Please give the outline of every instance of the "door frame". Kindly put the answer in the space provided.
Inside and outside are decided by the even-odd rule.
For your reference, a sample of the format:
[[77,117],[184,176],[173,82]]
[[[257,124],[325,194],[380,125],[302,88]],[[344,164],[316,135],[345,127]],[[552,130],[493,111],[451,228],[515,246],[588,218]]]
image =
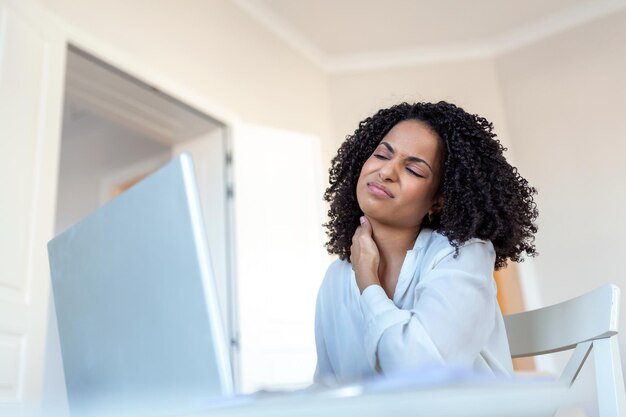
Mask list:
[[[233,163],[232,153],[234,136],[242,122],[238,115],[223,105],[198,93],[188,86],[181,82],[160,72],[158,68],[151,66],[111,45],[92,36],[83,30],[51,13],[50,19],[61,32],[65,42],[65,51],[72,47],[76,48],[88,54],[154,88],[193,109],[215,120],[222,125],[224,135],[225,153],[230,163],[226,164],[225,180],[227,184],[232,184],[233,178]],[[228,268],[228,279],[231,283],[229,294],[229,304],[230,328],[226,330],[233,336],[230,348],[234,387],[236,391],[240,384],[240,378],[238,340],[239,329],[237,319],[238,312],[237,293],[237,260],[236,247],[235,200],[230,192],[230,198],[226,198],[226,209],[228,222],[230,229],[227,234],[227,242],[229,258],[227,262]],[[58,184],[58,170],[55,174],[54,183]]]

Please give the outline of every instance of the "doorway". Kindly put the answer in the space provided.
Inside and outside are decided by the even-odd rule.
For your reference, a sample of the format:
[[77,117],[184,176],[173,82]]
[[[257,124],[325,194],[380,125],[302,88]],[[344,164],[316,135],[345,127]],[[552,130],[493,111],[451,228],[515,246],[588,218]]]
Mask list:
[[[181,152],[188,152],[193,158],[222,315],[227,336],[231,342],[230,352],[235,378],[238,353],[234,279],[233,268],[233,252],[231,143],[226,124],[201,112],[74,46],[68,46],[67,54],[56,212],[54,229],[56,235],[129,188]],[[65,398],[65,392],[58,392],[65,386],[54,306],[51,298],[47,341],[44,383],[46,397]]]

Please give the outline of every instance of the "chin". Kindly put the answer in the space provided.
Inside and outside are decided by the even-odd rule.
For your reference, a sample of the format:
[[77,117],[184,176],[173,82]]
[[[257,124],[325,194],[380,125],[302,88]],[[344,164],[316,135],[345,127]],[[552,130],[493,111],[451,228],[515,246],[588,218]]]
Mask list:
[[397,221],[398,219],[391,215],[374,210],[362,210],[364,214],[370,221],[375,223],[388,225],[391,226],[398,226]]
[[377,202],[371,202],[366,199],[361,199],[357,194],[357,200],[359,204],[359,207],[366,217],[371,220],[377,221],[382,223],[386,223],[390,220],[392,220],[392,213],[388,213],[388,210],[385,210],[385,208],[375,204]]
[[367,203],[367,202],[364,203],[357,195],[357,199],[359,206],[360,210],[362,211],[364,215],[370,219],[377,219],[380,215],[379,211],[372,207],[372,205]]
[[406,219],[398,217],[397,212],[387,213],[389,212],[381,212],[381,210],[376,210],[370,207],[363,207],[361,204],[360,207],[364,214],[369,220],[375,224],[385,225],[392,228],[403,229],[412,229],[418,227],[421,222],[416,226],[414,219]]

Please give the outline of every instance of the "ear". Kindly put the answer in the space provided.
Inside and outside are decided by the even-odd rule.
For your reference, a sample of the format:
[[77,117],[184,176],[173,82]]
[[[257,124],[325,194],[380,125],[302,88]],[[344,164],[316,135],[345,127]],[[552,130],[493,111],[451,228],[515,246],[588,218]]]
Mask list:
[[443,206],[443,197],[444,196],[440,195],[435,198],[435,200],[433,204],[429,210],[428,215],[431,216],[441,210]]

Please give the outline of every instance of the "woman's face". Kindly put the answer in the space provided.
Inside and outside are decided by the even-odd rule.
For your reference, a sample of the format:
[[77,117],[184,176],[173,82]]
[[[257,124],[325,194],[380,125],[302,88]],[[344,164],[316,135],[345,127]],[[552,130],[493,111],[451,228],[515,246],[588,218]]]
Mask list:
[[421,121],[407,120],[398,123],[385,135],[373,153],[364,163],[359,176],[356,192],[358,202],[361,209],[367,217],[380,223],[395,227],[419,227],[424,217],[435,204],[435,196],[441,176],[441,149],[439,136]]

